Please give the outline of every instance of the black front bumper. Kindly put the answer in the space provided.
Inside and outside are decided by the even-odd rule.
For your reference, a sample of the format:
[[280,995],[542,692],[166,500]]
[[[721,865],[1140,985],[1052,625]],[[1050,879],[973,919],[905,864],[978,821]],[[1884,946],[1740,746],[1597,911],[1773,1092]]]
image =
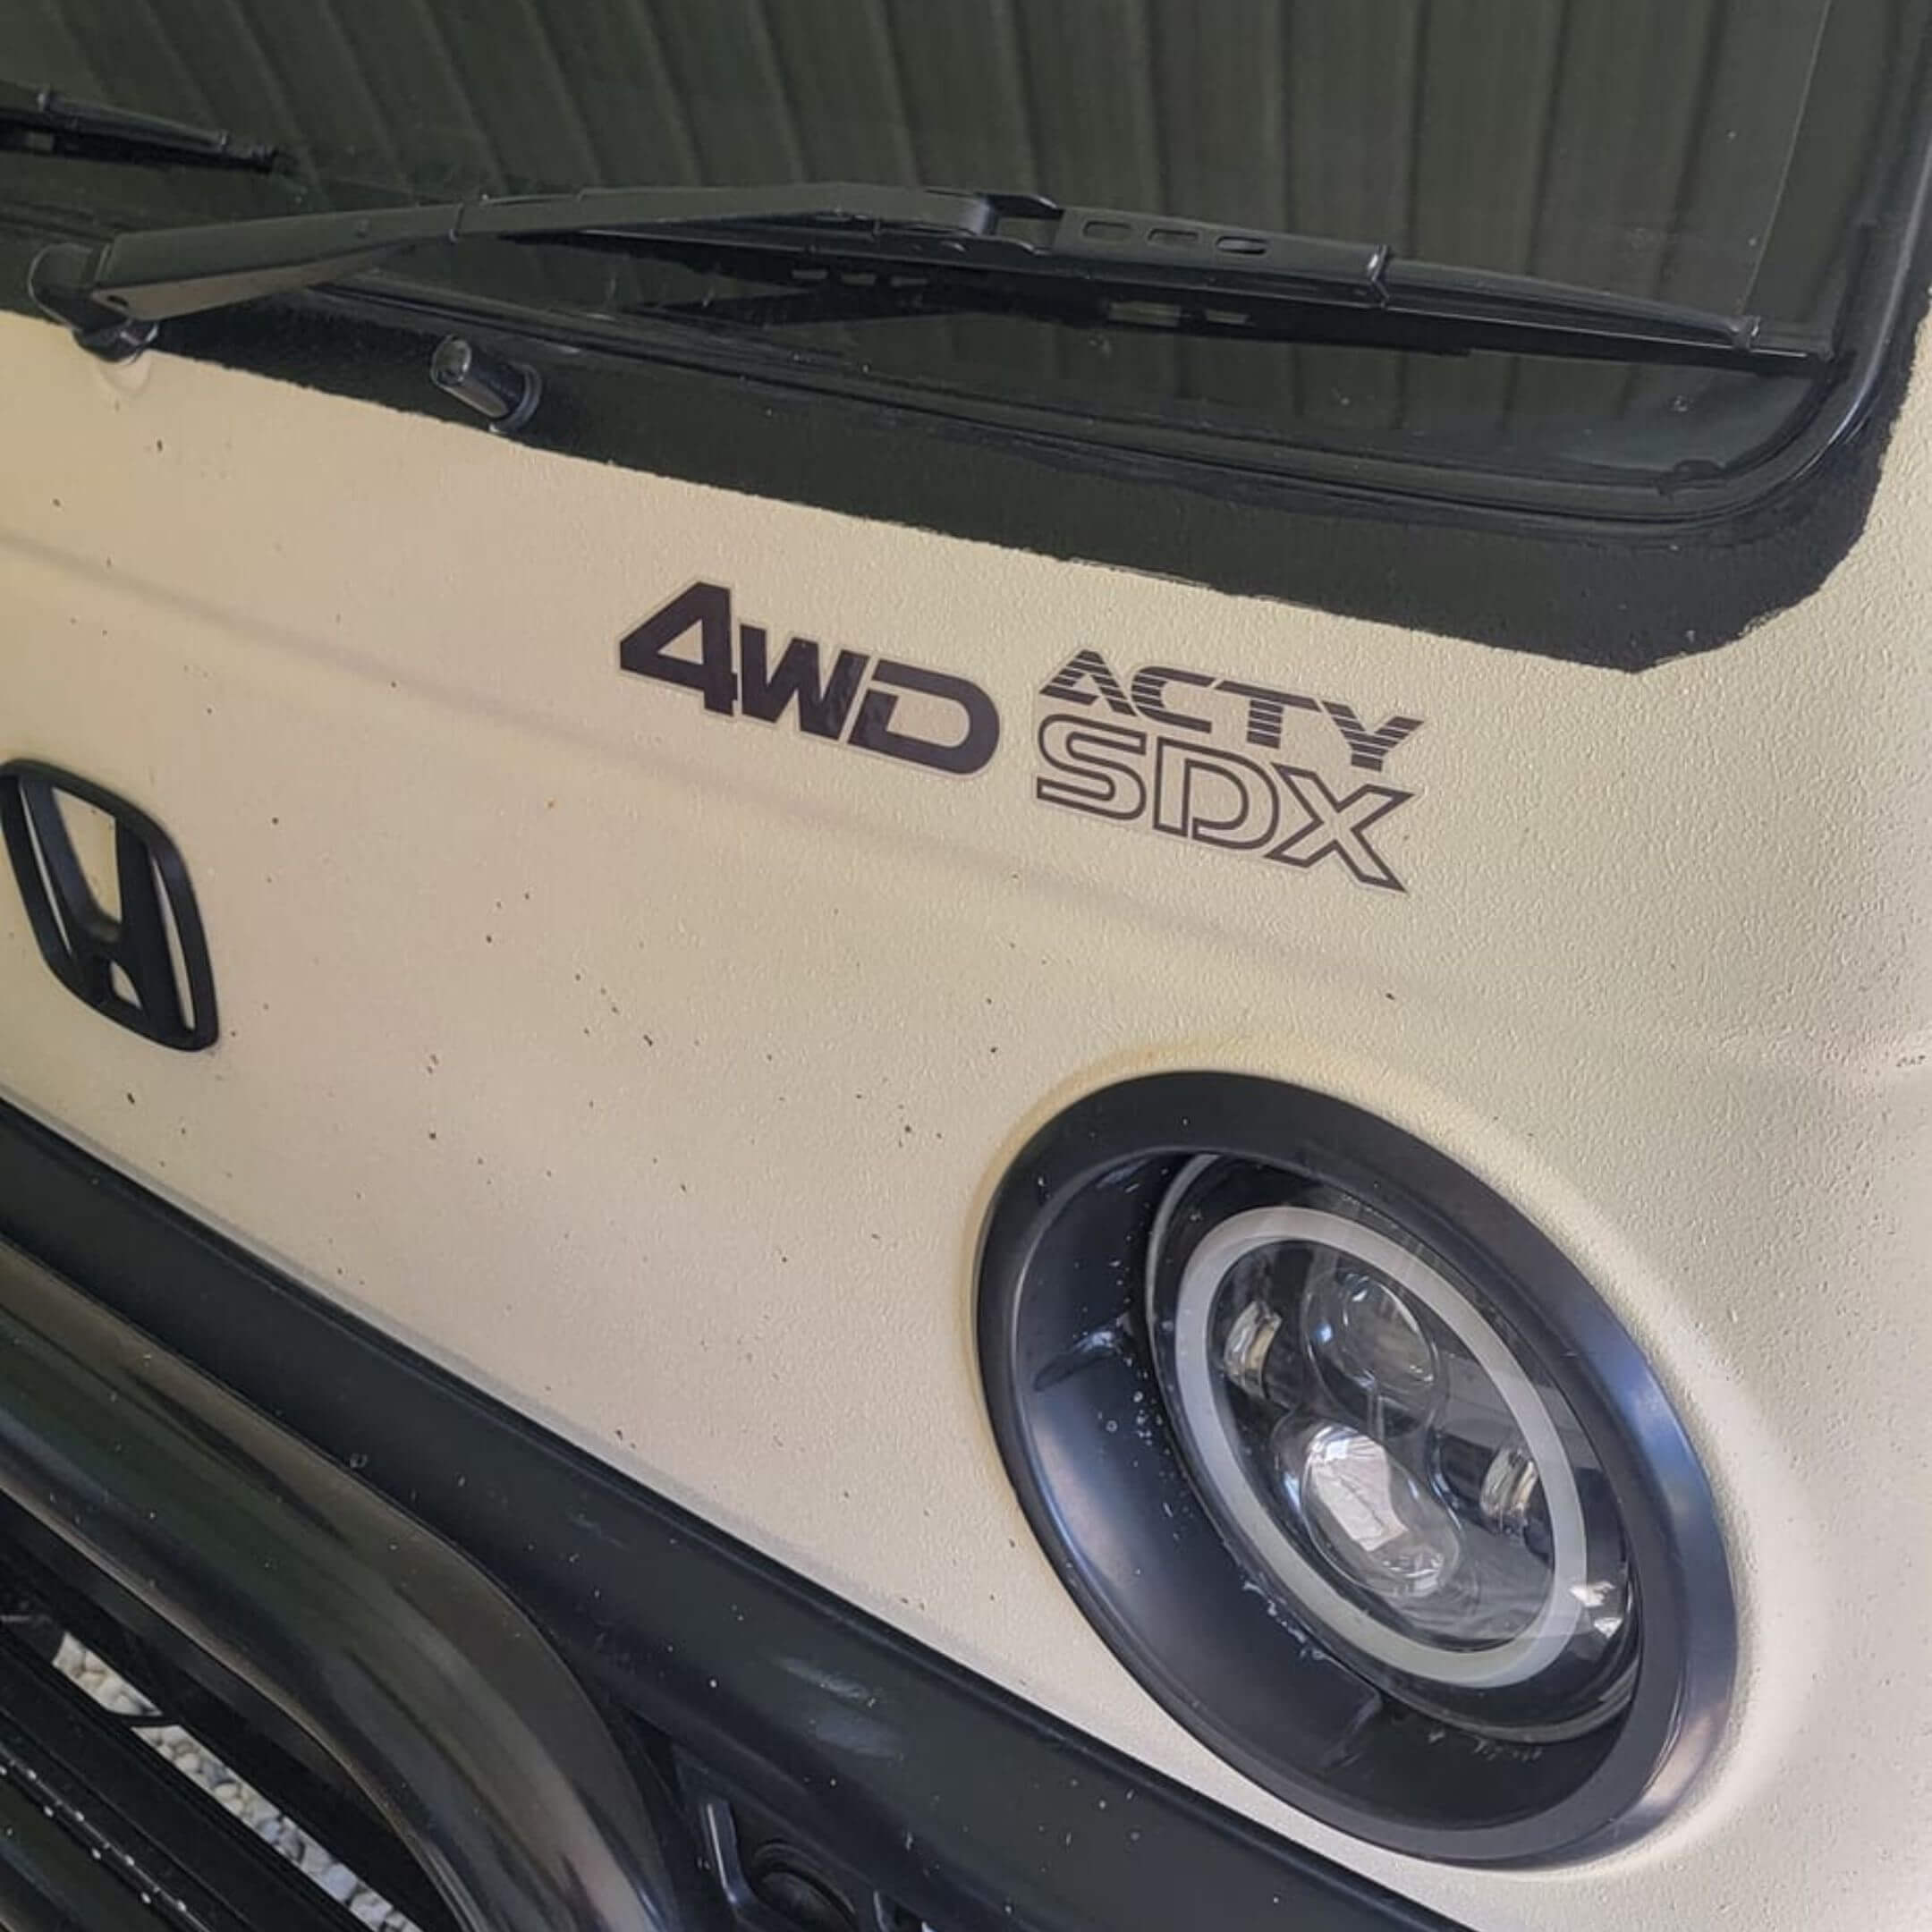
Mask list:
[[[354,1590],[396,1589],[383,1525],[399,1525],[458,1580],[440,1595],[403,1580],[408,1610],[442,1618],[438,1646],[494,1685],[510,1667],[497,1642],[560,1657],[600,1715],[599,1736],[572,1742],[607,1778],[612,1750],[635,1787],[592,1794],[588,1809],[629,1865],[647,1923],[809,1924],[819,1906],[870,1932],[1419,1932],[1444,1922],[1143,1769],[679,1510],[292,1284],[16,1112],[0,1107],[0,1237],[19,1252],[0,1272],[0,1335],[41,1350],[1,1419],[0,1488],[30,1507],[16,1527],[95,1605],[130,1599],[242,1681],[253,1675],[307,1736],[344,1751],[329,1618],[285,1614],[253,1628],[267,1593],[231,1573],[263,1521],[262,1481],[288,1491],[276,1504],[324,1523],[304,1560],[352,1564]],[[441,1735],[481,1783],[424,1808],[415,1778],[353,1732],[361,1791],[427,1864],[554,1860],[556,1830],[582,1850],[581,1820],[548,1817],[536,1798],[504,1801],[533,1767],[500,1756],[504,1789],[488,1790],[488,1753]],[[9,1904],[27,1869],[65,1872],[61,1839],[0,1818],[0,1924],[59,1923]],[[451,1883],[432,1873],[458,1924],[522,1923]],[[436,1747],[452,1707],[417,1685],[406,1720]],[[369,1666],[406,1683],[420,1665],[404,1653]],[[166,1508],[169,1534],[142,1545],[142,1512]],[[44,1400],[50,1364],[65,1354],[63,1401]],[[530,1693],[540,1706],[579,1695],[572,1684]],[[704,1871],[698,1892],[682,1889],[686,1864]],[[101,1509],[123,1520],[104,1543]],[[421,1631],[393,1648],[422,1651]],[[81,1448],[87,1481],[69,1482]]]

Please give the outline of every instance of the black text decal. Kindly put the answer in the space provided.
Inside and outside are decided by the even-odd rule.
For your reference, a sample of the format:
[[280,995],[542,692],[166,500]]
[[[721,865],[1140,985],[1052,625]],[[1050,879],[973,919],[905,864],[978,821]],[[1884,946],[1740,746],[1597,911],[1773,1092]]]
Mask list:
[[814,639],[794,635],[778,648],[762,625],[733,623],[731,591],[718,585],[699,581],[673,597],[621,640],[619,657],[623,670],[699,693],[705,709],[724,716],[744,716],[776,724],[790,712],[797,731],[945,773],[966,775],[981,770],[995,754],[1001,729],[997,710],[987,692],[963,677],[849,649],[828,650]]
[[1371,830],[1415,794],[1381,782],[1386,759],[1421,725],[1419,718],[1394,714],[1373,726],[1346,703],[1174,666],[1145,665],[1123,680],[1096,649],[1077,652],[1040,690],[1037,714],[1035,797],[1042,802],[1304,869],[1329,860],[1365,885],[1399,892],[1405,888],[1368,836]]

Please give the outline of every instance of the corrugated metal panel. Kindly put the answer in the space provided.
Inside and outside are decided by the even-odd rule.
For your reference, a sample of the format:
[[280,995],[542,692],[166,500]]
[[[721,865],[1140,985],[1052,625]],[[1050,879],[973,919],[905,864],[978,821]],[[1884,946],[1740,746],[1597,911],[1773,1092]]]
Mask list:
[[[0,13],[0,74],[283,138],[311,152],[321,173],[383,191],[439,195],[609,182],[860,178],[1032,187],[1060,197],[1391,241],[1398,249],[1731,308],[1750,303],[1762,251],[1792,179],[1798,230],[1773,279],[1817,300],[1802,258],[1831,253],[1873,131],[1860,124],[1813,132],[1793,177],[1804,107],[1837,84],[1850,104],[1871,98],[1856,64],[1900,56],[1921,30],[1928,0],[15,0]],[[1394,424],[1421,406],[1488,417],[1550,402],[1537,370],[1330,354],[1216,362],[1217,397],[1286,396],[1310,424]],[[1128,337],[1111,347],[1108,381],[1187,392],[1201,377],[1189,345]],[[1601,408],[1656,402],[1669,377],[1601,370]]]

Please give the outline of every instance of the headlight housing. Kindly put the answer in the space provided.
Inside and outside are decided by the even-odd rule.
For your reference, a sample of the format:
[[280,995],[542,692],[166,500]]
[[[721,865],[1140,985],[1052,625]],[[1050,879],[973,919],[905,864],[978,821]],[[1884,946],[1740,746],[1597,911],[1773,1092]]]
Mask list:
[[1475,1177],[1385,1123],[1326,1097],[1243,1077],[1187,1073],[1137,1081],[1081,1101],[1028,1147],[995,1199],[982,1250],[980,1339],[989,1402],[1004,1455],[1036,1530],[1101,1634],[1182,1721],[1252,1776],[1318,1816],[1402,1850],[1466,1860],[1553,1859],[1641,1827],[1674,1802],[1720,1729],[1732,1677],[1734,1616],[1709,1488],[1666,1400],[1627,1333],[1561,1252]]

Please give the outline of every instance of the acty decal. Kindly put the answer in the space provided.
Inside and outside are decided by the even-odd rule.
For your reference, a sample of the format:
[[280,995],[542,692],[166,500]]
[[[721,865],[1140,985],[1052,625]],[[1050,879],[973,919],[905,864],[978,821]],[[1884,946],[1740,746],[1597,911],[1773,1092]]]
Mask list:
[[1374,781],[1335,787],[1311,766],[1254,754],[1282,751],[1290,713],[1308,715],[1339,734],[1352,768],[1380,774],[1388,758],[1423,722],[1398,714],[1372,727],[1350,705],[1258,683],[1161,665],[1143,665],[1123,682],[1097,650],[1082,649],[1040,688],[1037,717],[1035,796],[1040,802],[1305,869],[1331,858],[1361,884],[1398,892],[1406,889],[1367,835],[1415,794]]

